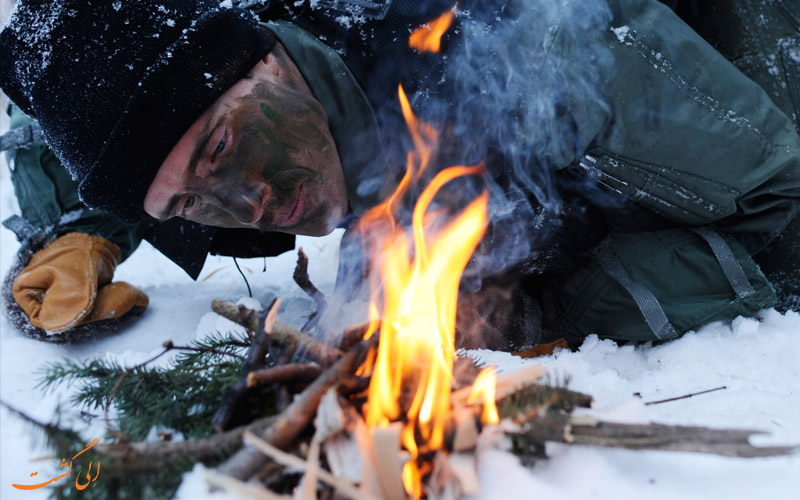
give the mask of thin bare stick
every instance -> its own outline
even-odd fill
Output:
[[[320,375],[321,369],[317,364],[286,364],[249,372],[247,379],[247,386],[252,387],[262,385],[296,383],[307,383],[312,381]]]
[[[260,317],[257,311],[238,305],[233,302],[217,300],[212,300],[212,310],[218,314],[244,327],[251,332],[259,330]]]
[[[305,471],[307,467],[307,462],[289,453],[283,451],[271,445],[251,432],[246,432],[243,437],[244,443],[257,449],[276,462],[286,467],[292,467]],[[354,500],[381,500],[381,499],[359,489],[347,481],[343,481],[338,479],[325,469],[319,469],[317,472],[321,481],[336,489],[340,493]]]
[[[524,387],[530,386],[540,379],[545,375],[545,369],[539,364],[525,367],[512,372],[499,375],[496,380],[495,399],[498,401],[518,391]],[[472,390],[472,386],[468,386],[453,392],[451,395],[451,402],[454,407],[461,407],[467,405],[467,400]]]
[[[644,405],[654,405],[693,397],[699,395],[717,391],[726,389],[726,386],[722,386],[715,388],[685,395],[656,401],[645,402]]]
[[[246,399],[248,392],[248,376],[250,372],[264,367],[266,356],[269,350],[270,338],[269,328],[274,321],[267,318],[274,318],[281,303],[280,299],[275,299],[266,312],[261,315],[263,319],[259,318],[259,323],[266,325],[262,328],[257,328],[254,332],[253,341],[249,350],[242,368],[241,376],[237,383],[226,391],[221,400],[219,408],[212,421],[213,426],[219,430],[227,430],[233,426],[235,415]]]
[[[316,305],[316,312],[310,316],[308,322],[303,326],[302,331],[308,331],[315,326],[327,307],[327,301],[324,295],[310,280],[308,273],[308,257],[305,253],[302,248],[298,248],[298,259],[293,276],[294,280],[303,291],[312,298]]]
[[[314,361],[324,366],[341,357],[343,352],[285,324],[275,321],[271,333],[271,339],[278,344],[289,347],[295,347],[304,354],[307,359]],[[217,300],[213,300],[211,309],[218,314],[250,330],[255,331],[259,330],[259,320],[258,313],[247,308],[238,306],[235,303]]]
[[[304,333],[298,331],[282,323],[276,322],[273,329],[272,336],[273,340],[277,343],[286,346],[294,347],[307,359],[318,363],[324,367],[342,356],[342,351],[316,339]]]
[[[313,420],[317,408],[323,396],[330,388],[335,386],[343,379],[353,374],[361,363],[371,343],[365,342],[345,354],[328,369],[319,376],[312,384],[296,397],[292,403],[279,415],[275,423],[263,432],[261,436],[264,440],[281,449],[288,447],[296,438]],[[256,450],[249,448],[244,448],[220,466],[219,471],[245,481],[253,476],[266,463],[266,458]]]
[[[196,461],[204,463],[214,462],[229,456],[242,447],[242,437],[245,432],[258,433],[262,432],[277,419],[273,416],[257,419],[246,426],[242,426],[204,438],[184,441],[166,441],[105,444],[97,445],[97,451],[104,455],[122,460],[128,469],[140,471],[158,470],[166,464],[175,461]]]

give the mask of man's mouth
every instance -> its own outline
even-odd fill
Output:
[[[288,205],[289,209],[283,221],[277,225],[284,228],[295,226],[303,217],[305,206],[303,182],[299,182],[296,193],[292,200]]]

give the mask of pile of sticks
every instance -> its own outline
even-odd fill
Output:
[[[303,500],[341,496],[358,500],[409,500],[400,475],[408,454],[400,444],[401,421],[376,429],[368,429],[361,416],[369,381],[368,370],[359,370],[379,341],[379,332],[364,340],[368,325],[359,325],[345,330],[338,345],[332,346],[276,320],[281,300],[277,300],[261,312],[231,302],[213,301],[212,310],[245,328],[252,341],[239,380],[223,398],[213,422],[221,432],[213,436],[195,441],[115,444],[102,447],[103,452],[153,469],[176,458],[206,463],[228,457],[207,476],[209,484],[252,498],[289,498],[283,492],[295,490],[294,497]],[[497,444],[499,435],[509,435],[543,456],[544,442],[640,449],[689,451],[746,457],[791,453],[793,447],[752,447],[747,438],[758,431],[713,429],[652,424],[640,425],[609,423],[574,415],[573,409],[591,406],[591,396],[538,383],[544,374],[544,369],[536,365],[497,377],[495,397],[502,419],[499,425],[481,426],[481,407],[468,403],[468,394],[480,368],[470,358],[456,360],[451,399],[451,424],[446,433],[444,450],[421,453],[424,489],[416,494],[429,499],[454,500],[480,489],[476,470],[482,451]],[[276,415],[234,426],[251,390],[264,385],[284,392],[286,404]],[[321,308],[326,306],[323,295],[307,280],[307,258],[301,253],[295,279]],[[288,363],[298,351],[303,353],[304,363]],[[279,362],[266,368],[267,354]]]

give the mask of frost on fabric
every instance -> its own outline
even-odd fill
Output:
[[[50,9],[27,8],[22,4],[13,12],[8,26],[18,37],[26,45],[37,48],[38,59],[28,60],[19,59],[16,63],[16,68],[23,86],[27,89],[31,81],[35,79],[35,75],[49,66],[51,50],[51,36],[52,32],[65,15],[74,15],[74,12],[65,12],[63,1],[55,0]]]
[[[615,35],[621,44],[622,43],[631,46],[632,44],[633,37],[628,26],[623,26],[615,28],[611,28],[611,30]]]

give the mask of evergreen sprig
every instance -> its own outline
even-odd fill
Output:
[[[152,362],[161,355],[134,366],[123,366],[119,362],[100,358],[81,361],[66,359],[46,365],[38,387],[51,392],[66,384],[76,387],[71,402],[74,406],[104,412],[107,407],[115,409],[117,429],[110,432],[110,437],[117,440],[142,441],[158,431],[182,433],[189,440],[214,434],[211,422],[224,392],[239,380],[246,352],[252,341],[242,333],[235,332],[225,333],[218,332],[184,346],[177,346],[170,342],[164,343],[164,353],[175,353],[165,366],[155,366]],[[170,498],[180,484],[182,474],[194,465],[192,460],[180,461],[142,470],[120,458],[102,456],[102,478],[85,490],[79,491],[68,483],[58,484],[52,491],[52,498],[61,499],[80,498],[84,500],[107,498],[131,499]],[[85,444],[78,432],[55,424],[44,424],[19,413],[47,437],[48,445],[62,455]],[[275,413],[270,399],[260,394],[253,398],[249,406],[255,417]]]
[[[238,380],[242,365],[242,352],[249,346],[249,340],[241,333],[217,333],[182,348],[165,342],[165,349],[180,352],[164,367],[153,367],[146,364],[126,368],[114,360],[94,359],[81,362],[68,359],[46,365],[40,386],[49,391],[65,383],[75,384],[77,389],[72,399],[73,405],[104,410],[110,401],[116,411],[119,432],[127,439],[135,441],[144,440],[154,428],[158,431],[177,431],[189,438],[205,437],[215,431],[210,423],[224,390]]]

